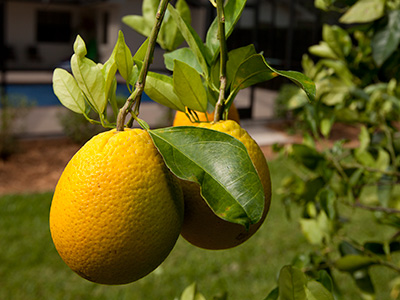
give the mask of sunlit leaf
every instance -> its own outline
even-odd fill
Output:
[[[79,87],[83,92],[90,105],[99,113],[103,113],[107,104],[107,96],[109,96],[105,94],[105,81],[102,69],[102,67],[86,57],[82,57],[76,54],[71,57],[71,67],[73,75]]]
[[[124,36],[122,32],[120,30],[116,46],[115,55],[115,59],[117,66],[119,72],[124,79],[129,82],[130,77],[132,73],[133,65],[133,59],[132,54],[125,42]]]
[[[166,75],[150,72],[147,75],[145,88],[144,89],[145,93],[154,101],[175,110],[185,111],[185,107],[173,90],[173,81],[172,77]]]
[[[262,185],[259,177],[244,145],[238,140],[227,134],[209,129],[190,126],[182,126],[152,130],[149,132],[155,144],[162,155],[167,165],[175,175],[182,179],[193,181],[200,184],[202,196],[213,210],[215,214],[227,221],[248,226],[259,221],[262,215],[264,207],[264,195]]]
[[[207,77],[209,72],[209,64],[210,56],[209,51],[205,46],[196,31],[192,28],[190,24],[186,23],[184,19],[180,15],[178,11],[169,4],[168,9],[172,17],[176,21],[177,25],[185,40],[193,52],[197,59],[199,64],[200,65],[204,75]]]
[[[194,69],[190,66],[183,62],[176,60],[174,64],[173,81],[174,86],[174,90],[180,99],[181,102],[190,109],[202,112],[207,112],[207,94],[205,89],[201,78],[199,73]]]
[[[82,114],[85,112],[85,103],[84,98],[80,89],[76,81],[70,73],[65,70],[59,68],[55,68],[53,75],[53,89],[55,94],[58,98],[61,103],[67,108],[77,113]]]
[[[356,1],[354,5],[350,7],[350,8],[339,20],[340,22],[348,24],[355,23],[362,23],[371,22],[380,18],[384,15],[385,0],[359,0],[361,1]]]
[[[168,70],[173,71],[174,65],[174,60],[177,60],[183,62],[187,64],[193,68],[200,74],[202,74],[202,69],[196,57],[193,52],[190,48],[184,47],[171,52],[167,53],[164,54],[164,62]]]

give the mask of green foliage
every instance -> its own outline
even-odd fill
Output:
[[[210,129],[187,126],[181,126],[162,129],[150,130],[149,132],[156,146],[162,154],[167,165],[175,175],[182,179],[196,182],[200,184],[202,195],[213,210],[219,217],[228,221],[246,226],[257,223],[261,219],[264,208],[264,196],[262,184],[244,145],[237,139],[225,133],[215,131]]]
[[[362,294],[373,298],[377,288],[372,279],[373,267],[384,266],[400,274],[397,252],[399,222],[398,193],[400,174],[398,121],[400,117],[400,96],[398,64],[400,57],[399,45],[400,41],[399,13],[400,5],[399,1],[360,0],[356,1],[346,1],[340,21],[353,26],[323,25],[322,41],[309,49],[310,53],[318,58],[314,63],[307,54],[303,58],[303,67],[305,74],[315,81],[317,89],[315,102],[309,103],[303,91],[292,87],[283,91],[280,98],[285,109],[307,128],[310,134],[304,134],[304,143],[287,147],[284,152],[296,165],[296,173],[283,180],[280,190],[289,214],[292,205],[300,205],[302,212],[299,222],[304,236],[311,245],[319,249],[318,259],[309,260],[307,264],[308,274],[314,278],[319,270],[326,270],[330,274],[340,271],[350,275]],[[385,226],[388,235],[383,236],[375,235],[372,240],[364,241],[357,235],[350,237],[345,228],[356,222],[347,209],[369,211],[369,220],[365,226]],[[332,129],[338,122],[350,124],[360,129],[357,148],[348,147],[345,140],[336,141],[332,147],[318,148],[317,144],[329,138]],[[337,10],[336,1],[315,1],[318,7],[325,10]],[[340,289],[334,279],[335,291]]]

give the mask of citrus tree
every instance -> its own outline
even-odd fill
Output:
[[[258,145],[238,123],[227,119],[238,91],[252,85],[281,76],[288,78],[301,87],[311,102],[315,97],[315,85],[308,77],[298,72],[277,70],[271,67],[260,53],[251,45],[227,51],[226,40],[232,32],[246,4],[246,0],[210,1],[216,8],[217,16],[208,29],[206,40],[202,41],[190,24],[190,11],[184,0],[178,0],[174,8],[167,0],[144,0],[142,16],[126,16],[123,21],[148,38],[133,55],[126,44],[121,31],[110,59],[103,63],[97,63],[86,57],[86,44],[80,36],[76,37],[71,63],[72,74],[62,69],[55,69],[53,76],[54,91],[63,105],[76,113],[81,114],[90,122],[102,125],[110,130],[96,136],[83,146],[67,165],[56,187],[50,213],[50,230],[57,250],[68,266],[82,277],[94,282],[106,284],[123,284],[137,280],[153,271],[171,252],[179,233],[195,246],[210,249],[227,249],[247,241],[259,228],[267,216],[271,199],[271,186],[268,165]],[[265,299],[332,299],[333,286],[329,274],[322,269],[313,279],[294,266],[283,266],[277,286]],[[141,96],[144,91],[152,100],[186,115],[190,125],[151,129],[140,117]],[[172,76],[149,71],[156,42],[165,50],[165,64]],[[121,108],[116,101],[117,72],[121,75],[131,93]],[[203,299],[194,286],[190,286],[183,292],[182,299]],[[200,115],[212,112],[212,119],[202,123]],[[135,121],[142,129],[131,129]],[[96,113],[97,119],[88,114],[92,111]],[[178,48],[185,40],[187,47]]]
[[[398,300],[400,270],[398,266],[399,234],[398,184],[399,180],[399,137],[398,128],[400,101],[399,77],[400,41],[400,2],[375,0],[343,1],[315,1],[320,10],[339,12],[339,25],[324,25],[320,44],[309,47],[310,54],[317,58],[313,61],[308,54],[303,57],[304,73],[314,80],[317,86],[316,101],[309,103],[302,91],[292,87],[283,91],[286,110],[291,111],[295,117],[296,122],[304,124],[307,132],[302,143],[290,146],[285,152],[296,164],[296,175],[286,178],[280,189],[288,209],[294,204],[301,206],[302,214],[299,221],[304,235],[312,246],[309,253],[297,258],[298,263],[311,273],[323,269],[332,274],[337,271],[348,274],[358,287],[360,295],[367,299],[375,299],[377,290],[373,278],[379,276],[378,270],[387,269],[392,275],[386,282],[392,298]],[[358,146],[350,148],[345,139],[338,140],[332,147],[321,147],[330,136],[332,128],[339,122],[359,129]],[[360,226],[376,232],[375,236],[367,239],[359,233]],[[365,213],[366,222],[362,224],[357,223],[357,215]]]

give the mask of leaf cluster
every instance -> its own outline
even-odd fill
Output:
[[[301,90],[291,88],[285,90],[280,97],[285,96],[284,109],[291,111],[299,123],[305,124],[308,132],[304,134],[303,143],[290,146],[283,151],[294,163],[294,175],[286,178],[279,189],[290,216],[290,205],[299,205],[302,209],[300,224],[303,233],[309,243],[320,249],[306,265],[309,270],[325,269],[331,273],[335,270],[350,273],[362,293],[373,295],[375,290],[370,274],[371,266],[379,265],[387,267],[400,273],[400,269],[393,260],[398,249],[399,214],[398,205],[398,186],[400,177],[398,120],[400,116],[400,96],[398,64],[400,57],[399,45],[400,41],[400,2],[375,0],[341,1],[315,1],[316,6],[324,10],[335,10],[341,13],[340,21],[347,26],[330,25],[324,24],[322,32],[322,41],[317,45],[310,47],[309,52],[317,58],[315,63],[308,55],[304,55],[302,63],[305,74],[315,81],[317,87],[316,102],[309,103]],[[384,225],[392,235],[365,242],[358,237],[350,239],[345,229],[352,225],[354,220],[348,213],[348,208],[369,211],[370,226]],[[345,139],[337,141],[330,147],[320,148],[316,145],[327,141],[336,123],[344,123],[359,129],[358,148],[349,148]]]

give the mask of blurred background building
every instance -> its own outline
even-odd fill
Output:
[[[81,35],[87,44],[89,58],[103,63],[110,55],[116,42],[119,30],[123,31],[127,43],[134,54],[145,38],[121,22],[123,15],[142,15],[142,1],[136,0],[0,0],[0,79],[2,95],[19,93],[34,101],[37,107],[59,106],[58,99],[52,94],[51,79],[54,68],[61,67],[68,69],[70,58],[73,52],[73,43],[77,34]],[[228,40],[228,47],[233,48],[253,44],[258,52],[262,52],[268,63],[279,69],[301,70],[301,58],[308,48],[319,41],[321,33],[320,17],[313,0],[248,0],[243,14],[232,35]],[[206,37],[206,29],[215,17],[215,9],[208,0],[187,0],[192,13],[192,25],[202,38]],[[162,48],[157,48],[151,69],[164,70]],[[252,117],[255,96],[253,88],[249,94],[250,101],[243,111],[244,117]],[[284,79],[277,78],[260,86],[272,90],[277,90]]]

